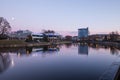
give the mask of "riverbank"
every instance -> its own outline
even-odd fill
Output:
[[[33,47],[37,46],[35,47],[40,46],[44,46],[51,45],[54,43],[49,42],[41,42],[37,43],[33,42],[26,42],[22,40],[0,40],[0,47]],[[53,44],[59,45],[58,44],[73,43],[71,41],[63,41],[61,42],[57,42]]]
[[[119,68],[114,80],[120,80],[120,66]]]
[[[114,42],[101,42],[95,41],[91,41],[87,43],[91,44],[90,43],[102,45],[107,46],[115,46],[113,47],[119,48],[120,47],[120,43]]]

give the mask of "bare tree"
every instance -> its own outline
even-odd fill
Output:
[[[116,31],[117,32],[112,32],[108,35],[110,35],[110,40],[112,41],[116,41],[119,35],[120,34]]]
[[[54,35],[55,31],[53,30],[42,30],[43,34],[44,35],[43,40],[47,42],[49,41],[48,38],[49,37],[45,34],[53,33]]]
[[[42,30],[43,33],[55,33],[55,31],[53,30]]]
[[[7,34],[11,31],[11,27],[8,21],[2,17],[0,17],[0,36],[4,37],[5,35],[9,35]]]

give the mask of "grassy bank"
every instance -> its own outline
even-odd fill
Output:
[[[9,45],[22,44],[28,44],[22,40],[0,40],[0,45]]]
[[[105,46],[114,46],[116,48],[120,48],[120,43],[114,42],[103,42],[93,41],[95,42],[91,41],[93,42],[87,42],[90,43],[97,44]]]
[[[51,45],[53,43],[49,42],[45,42],[35,43],[31,42],[33,43],[28,43],[22,40],[0,40],[0,47],[29,47],[38,46]],[[72,43],[70,41],[64,41],[55,43],[55,44],[59,44]]]

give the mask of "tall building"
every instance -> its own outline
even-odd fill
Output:
[[[88,37],[89,30],[87,29],[89,28],[82,28],[78,29],[78,36],[79,40],[80,38],[84,38]]]

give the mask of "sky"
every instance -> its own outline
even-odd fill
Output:
[[[2,17],[6,18],[9,22],[11,26],[13,31],[19,30],[23,30],[27,29],[32,31],[35,32],[39,32],[44,29],[48,30],[48,29],[57,31],[70,32],[72,33],[77,32],[78,29],[80,28],[84,28],[89,27],[89,30],[91,34],[100,33],[108,33],[112,31],[120,31],[120,0],[0,0],[0,17]]]

